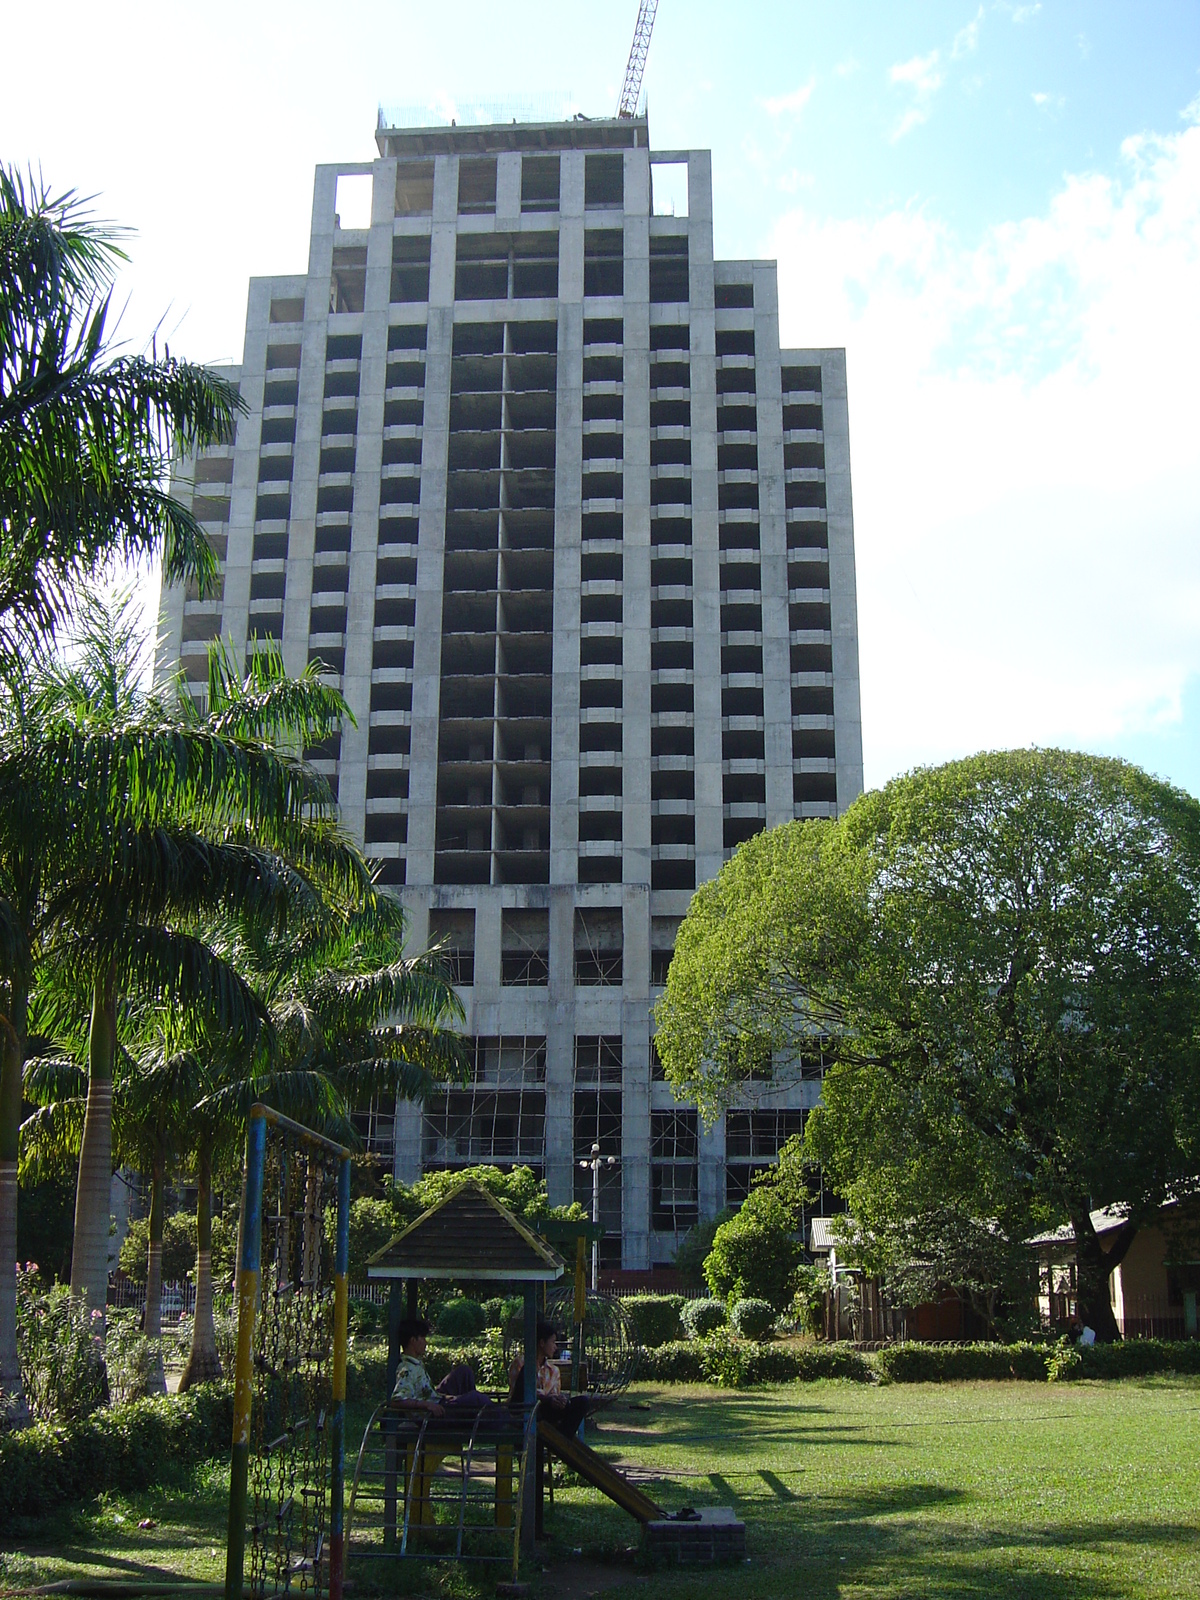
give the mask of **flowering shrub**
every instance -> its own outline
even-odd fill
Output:
[[[84,1418],[107,1403],[108,1395],[103,1349],[100,1336],[101,1309],[88,1310],[84,1294],[73,1298],[66,1285],[44,1286],[36,1263],[30,1262],[17,1271],[17,1338],[22,1378],[31,1410],[39,1420],[64,1424]]]
[[[146,1397],[150,1391],[150,1384],[158,1370],[158,1352],[155,1344],[138,1330],[138,1312],[131,1311],[109,1311],[104,1353],[111,1404],[118,1405]]]

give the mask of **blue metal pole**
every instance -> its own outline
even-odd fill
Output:
[[[266,1132],[266,1121],[255,1107],[248,1124],[242,1210],[242,1246],[239,1275],[237,1348],[236,1352],[234,1410],[225,1592],[226,1600],[242,1600],[247,1507],[249,1445],[252,1404],[252,1349],[261,1262],[262,1207]]]

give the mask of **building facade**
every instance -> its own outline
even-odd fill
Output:
[[[251,280],[240,386],[247,408],[234,445],[181,464],[177,493],[189,493],[223,563],[223,592],[210,602],[171,588],[162,598],[162,655],[200,685],[210,639],[224,637],[236,654],[274,638],[291,671],[319,658],[357,718],[317,760],[336,789],[343,819],[409,907],[414,941],[442,940],[454,965],[475,1043],[475,1079],[427,1104],[363,1112],[363,1134],[405,1180],[433,1166],[524,1162],[544,1172],[554,1202],[592,1194],[580,1160],[600,1144],[607,1263],[636,1271],[671,1259],[681,1233],[741,1194],[814,1102],[821,1072],[750,1097],[709,1129],[673,1098],[654,1057],[652,1012],[690,896],[754,832],[794,818],[838,814],[862,789],[855,573],[844,351],[780,349],[775,263],[714,260],[709,152],[655,152],[644,119],[377,131],[378,160],[317,168],[307,274]],[[338,185],[370,178],[370,226],[341,227]],[[687,201],[656,215],[655,179]]]

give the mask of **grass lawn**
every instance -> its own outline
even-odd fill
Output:
[[[874,1387],[828,1382],[745,1392],[639,1386],[603,1418],[593,1441],[610,1459],[632,1465],[651,1494],[665,1505],[732,1503],[747,1522],[749,1564],[699,1575],[645,1572],[635,1562],[636,1526],[604,1498],[581,1486],[558,1488],[532,1577],[535,1595],[573,1600],[598,1593],[655,1600],[756,1600],[760,1597],[942,1596],[1042,1600],[1171,1600],[1200,1593],[1200,1378],[1052,1386],[1015,1383]],[[0,1539],[0,1590],[76,1575],[221,1577],[227,1470],[213,1465],[156,1494],[105,1498]],[[456,1596],[492,1592],[492,1579],[477,1586],[461,1572],[443,1569],[403,1584],[404,1591]],[[366,1571],[352,1567],[358,1593],[375,1591]],[[350,1420],[355,1446],[364,1409]]]

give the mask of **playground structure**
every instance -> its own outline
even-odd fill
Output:
[[[523,1293],[523,1391],[510,1400],[506,1391],[483,1412],[435,1417],[379,1404],[366,1427],[356,1463],[346,1522],[346,1559],[488,1562],[510,1565],[515,1584],[522,1552],[529,1553],[543,1525],[548,1456],[554,1456],[639,1522],[649,1545],[678,1561],[723,1559],[744,1548],[744,1528],[727,1512],[682,1512],[673,1517],[581,1440],[559,1429],[536,1394],[538,1299],[552,1316],[570,1305],[573,1334],[569,1389],[610,1400],[630,1382],[636,1354],[618,1301],[586,1292],[586,1250],[595,1225],[577,1222],[544,1224],[557,1243],[575,1246],[575,1285],[548,1293],[565,1276],[565,1263],[548,1241],[529,1230],[480,1185],[467,1183],[430,1209],[368,1263],[369,1279],[390,1280],[388,1394],[392,1391],[401,1353],[397,1336],[401,1318],[418,1314],[418,1284],[423,1281],[520,1285]]]
[[[261,1105],[254,1105],[248,1121],[237,1295],[238,1321],[230,1498],[225,1586],[227,1600],[301,1593],[341,1600],[344,1575],[343,1506],[350,1156],[345,1148]],[[335,1227],[327,1231],[325,1218],[334,1211]]]

